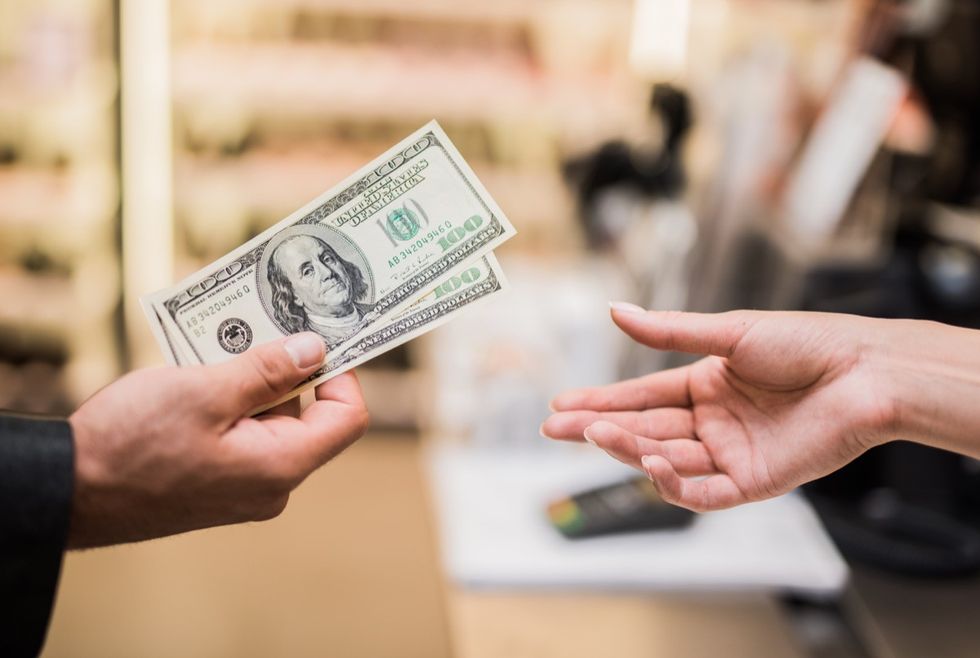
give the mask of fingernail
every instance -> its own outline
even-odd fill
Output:
[[[649,472],[650,468],[650,461],[649,456],[642,456],[640,462],[641,460],[641,464],[646,471]]]
[[[646,312],[643,308],[634,304],[626,302],[610,302],[609,305],[613,311],[633,314]]]
[[[596,442],[591,438],[590,434],[591,426],[588,426],[583,432],[583,436],[586,441],[592,445],[597,446]]]
[[[324,342],[315,334],[307,332],[288,337],[283,344],[292,361],[298,368],[307,369],[322,363],[324,356]]]
[[[544,431],[544,424],[542,424],[539,428],[539,434],[544,438],[550,438]]]

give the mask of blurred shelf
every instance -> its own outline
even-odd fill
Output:
[[[547,56],[555,38],[576,45],[579,51],[591,48],[595,36],[614,23],[619,34],[625,33],[632,15],[634,0],[500,0],[490,3],[460,2],[456,0],[419,0],[411,3],[394,0],[363,0],[356,2],[341,0],[254,0],[199,3],[183,0],[174,3],[174,33],[177,42],[201,37],[213,40],[243,40],[295,38],[306,39],[328,37],[347,42],[361,42],[366,40],[431,42],[435,45],[459,44],[529,48]]]
[[[189,16],[205,17],[213,21],[224,15],[268,11],[280,13],[300,11],[352,15],[398,17],[433,20],[460,20],[487,23],[526,21],[539,13],[544,2],[532,0],[497,0],[491,3],[471,3],[454,0],[415,0],[408,2],[397,0],[359,0],[355,3],[344,0],[237,0],[233,2],[211,2],[204,4],[190,0],[180,0],[174,3],[177,10]],[[596,2],[605,2],[609,0],[592,0]]]
[[[118,77],[116,64],[115,13],[118,4],[109,0],[10,0],[0,11],[0,196],[0,291],[5,302],[0,307],[0,407],[43,413],[63,413],[117,375],[120,369],[119,334],[116,319],[120,288],[118,233],[117,118]]]
[[[79,70],[65,76],[63,81],[38,81],[36,72],[23,68],[0,68],[0,114],[38,111],[47,108],[67,109],[96,107],[104,111],[110,109],[117,92],[117,81],[112,62],[106,59],[99,58],[84,65],[79,65]]]
[[[0,255],[16,257],[24,250],[34,250],[40,245],[57,256],[86,254],[97,244],[111,244],[115,230],[114,223],[118,195],[114,173],[107,162],[103,165],[93,164],[63,169],[17,166],[0,166]]]
[[[104,323],[113,312],[118,295],[118,281],[113,279],[111,263],[106,267],[95,263],[88,276],[78,275],[70,277],[52,274],[32,274],[15,267],[0,266],[0,288],[5,302],[0,306],[0,325],[15,328],[26,335],[48,334],[61,335],[78,335],[94,324]],[[100,280],[92,282],[85,281],[89,277]]]
[[[621,115],[620,101],[634,90],[629,80],[587,73],[559,78],[544,75],[525,59],[500,53],[485,57],[474,53],[438,53],[410,48],[386,48],[317,44],[221,44],[181,46],[174,54],[174,92],[176,112],[193,124],[247,126],[263,117],[280,117],[283,121],[311,118],[321,121],[351,119],[363,121],[394,118],[419,122],[435,117],[442,120],[528,123],[559,126],[583,113]]]
[[[0,307],[0,362],[19,363],[39,360],[64,364],[64,374],[58,374],[68,400],[78,403],[119,374],[118,344],[115,329],[115,313],[119,295],[118,267],[112,259],[81,262],[71,276],[29,273],[12,266],[0,266],[0,289],[5,302]]]
[[[73,323],[75,312],[75,305],[72,282],[69,278],[55,275],[33,275],[22,272],[16,268],[6,267],[0,269],[0,288],[3,292],[4,302],[0,307],[0,325],[16,326],[22,331],[47,333],[52,331],[60,333]]]

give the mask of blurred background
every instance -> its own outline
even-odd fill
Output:
[[[974,618],[980,595],[980,463],[900,442],[871,452],[844,470],[768,508],[677,520],[661,508],[629,518],[585,518],[600,537],[569,540],[569,516],[591,508],[585,489],[628,482],[628,473],[580,446],[556,446],[537,436],[550,397],[567,386],[599,384],[684,363],[628,344],[607,321],[606,301],[620,298],[661,310],[802,309],[930,319],[980,328],[980,3],[975,0],[415,0],[0,0],[0,409],[66,415],[94,391],[130,369],[163,364],[136,299],[199,269],[291,213],[433,117],[440,122],[520,232],[499,253],[513,292],[360,369],[374,424],[367,438],[303,484],[284,515],[271,522],[68,556],[45,656],[706,656],[968,656],[980,645]]]

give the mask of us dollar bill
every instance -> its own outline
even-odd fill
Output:
[[[468,263],[448,275],[434,287],[418,298],[409,306],[389,317],[382,318],[346,343],[334,348],[328,356],[325,365],[339,366],[340,355],[349,356],[348,351],[370,352],[372,358],[403,343],[397,337],[376,344],[369,350],[364,349],[367,344],[362,340],[362,336],[377,335],[383,330],[392,327],[405,328],[405,317],[422,318],[418,311],[427,311],[431,319],[416,327],[422,331],[402,332],[408,341],[450,320],[454,314],[492,294],[505,291],[509,286],[501,266],[492,252],[475,263]],[[200,365],[204,364],[189,352],[188,347],[166,316],[160,305],[170,293],[166,290],[156,293],[156,299],[150,295],[142,297],[143,310],[149,321],[151,330],[167,361],[172,365]],[[359,359],[359,364],[370,359]]]
[[[358,366],[451,320],[456,314],[473,305],[485,301],[508,288],[507,281],[499,264],[492,253],[477,261],[468,264],[447,276],[426,294],[391,318],[377,323],[353,339],[328,352],[323,366],[306,381],[282,398],[253,411],[259,413],[297,395],[307,389]],[[168,358],[174,365],[197,365],[201,364],[186,352],[186,347],[163,314],[151,303],[145,310],[156,318],[157,322],[151,321],[157,339]]]
[[[517,233],[437,123],[431,122],[329,191],[230,254],[170,288],[142,299],[152,322],[167,328],[157,339],[175,344],[174,357],[207,364],[223,361],[247,350],[251,346],[304,330],[320,334],[331,353],[373,332],[447,278],[475,263]]]

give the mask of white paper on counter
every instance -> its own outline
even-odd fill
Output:
[[[447,575],[461,585],[473,587],[658,590],[665,591],[784,591],[823,597],[840,593],[848,578],[848,568],[807,501],[799,493],[700,516],[685,530],[647,532],[571,541],[564,538],[547,523],[546,506],[555,499],[637,474],[595,448],[557,445],[552,449],[511,451],[436,444],[425,455],[439,523],[442,556]]]

